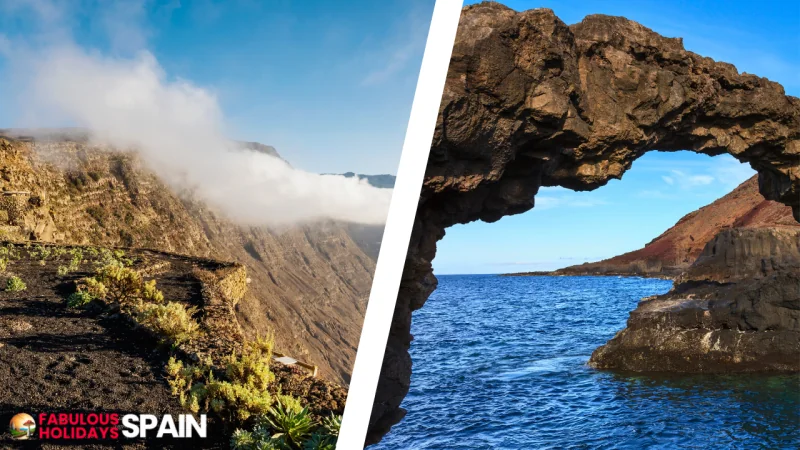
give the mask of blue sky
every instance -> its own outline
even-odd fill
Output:
[[[724,195],[755,172],[727,155],[713,158],[685,151],[676,153],[651,152],[637,160],[621,180],[614,180],[593,192],[574,192],[559,188],[543,188],[536,199],[537,207],[524,214],[506,217],[493,224],[478,222],[449,228],[445,237],[439,244],[433,270],[439,274],[470,273],[499,273],[553,269],[587,261],[599,260],[639,248],[674,224],[682,216]],[[781,83],[790,95],[800,96],[800,3],[793,1],[768,1],[755,3],[751,1],[599,1],[539,0],[502,2],[518,11],[543,6],[550,8],[568,24],[579,22],[584,16],[596,13],[628,17],[666,36],[683,37],[686,48],[702,55],[734,64],[740,71],[757,74]]]
[[[112,56],[128,57],[145,48],[154,55],[170,79],[184,79],[214,93],[224,113],[228,136],[272,145],[296,167],[317,172],[396,173],[434,1],[430,0],[351,1],[347,2],[309,1],[143,1],[103,2],[88,0],[72,2],[53,0],[1,0],[0,5],[0,50],[3,46],[36,45],[61,38],[58,33],[65,33],[81,47]],[[0,128],[18,125],[14,109],[0,99]],[[0,80],[6,77],[8,64],[0,51]],[[10,97],[9,92],[0,84],[0,97]]]

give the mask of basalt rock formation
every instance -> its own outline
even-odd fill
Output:
[[[771,228],[733,228],[724,230],[708,243],[695,263],[677,279],[672,291],[664,295],[644,298],[630,315],[626,328],[592,354],[589,364],[597,368],[636,371],[713,372],[783,370],[800,371],[800,227],[775,227]]]
[[[743,183],[731,192],[710,204],[688,214],[683,217],[673,226],[640,249],[600,261],[571,266],[556,270],[549,274],[556,275],[633,275],[649,277],[674,278],[684,272],[700,255],[707,243],[716,237],[719,232],[727,228],[760,228],[778,226],[796,227],[800,226],[793,218],[791,208],[780,203],[764,199],[758,190],[757,175]]]
[[[236,314],[246,336],[250,338],[274,329],[277,351],[319,366],[321,376],[340,383],[349,381],[376,261],[364,253],[350,236],[347,225],[333,222],[279,229],[239,226],[216,213],[189,192],[176,192],[145,167],[135,154],[92,145],[81,133],[54,132],[47,135],[38,135],[33,138],[0,138],[0,238],[18,241],[32,239],[45,242],[146,248],[237,262],[246,266],[250,283],[246,296],[236,305]],[[274,148],[245,142],[245,150],[274,153]]]
[[[399,404],[408,392],[411,368],[409,353],[411,312],[422,307],[437,284],[431,266],[438,240],[444,237],[447,226],[479,220],[490,222],[532,209],[539,186],[561,186],[576,190],[591,190],[604,185],[610,178],[620,178],[636,158],[650,150],[691,150],[710,155],[728,153],[757,169],[759,190],[765,198],[791,206],[796,220],[800,214],[800,99],[786,95],[781,85],[753,75],[739,74],[734,66],[686,51],[680,38],[666,38],[626,18],[593,15],[569,27],[546,8],[517,12],[493,2],[467,6],[462,12],[442,101],[372,414],[368,443],[376,440],[404,415]]]

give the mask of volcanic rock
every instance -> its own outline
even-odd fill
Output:
[[[754,75],[739,73],[734,66],[684,50],[681,39],[664,37],[639,24],[622,17],[592,15],[569,27],[546,8],[518,12],[494,2],[467,6],[462,13],[449,68],[374,405],[367,442],[377,441],[402,415],[399,406],[408,391],[411,369],[409,351],[412,311],[421,308],[436,285],[431,262],[447,226],[479,220],[490,222],[532,209],[539,186],[560,186],[576,190],[592,190],[623,174],[639,156],[650,150],[691,150],[713,156],[728,153],[757,170],[759,190],[764,197],[791,206],[795,220],[800,218],[800,99],[786,95],[781,85]]]
[[[673,226],[640,249],[597,262],[586,263],[556,270],[549,274],[556,275],[633,275],[651,277],[673,278],[679,275],[695,261],[709,241],[715,238],[720,231],[728,227],[749,228],[757,228],[775,226],[795,227],[800,226],[793,218],[791,208],[778,202],[766,200],[758,191],[757,176],[753,176],[731,192],[710,204],[688,214],[683,217]]]
[[[709,372],[800,370],[800,227],[727,229],[708,242],[699,258],[678,279],[668,294],[643,299],[631,314],[626,327],[611,340],[592,354],[589,364],[595,368],[637,371]]]

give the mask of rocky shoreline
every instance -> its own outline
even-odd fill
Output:
[[[698,260],[678,278],[668,294],[643,299],[631,314],[626,327],[607,343],[596,350],[591,357],[588,365],[600,369],[613,369],[642,372],[721,372],[800,371],[800,229],[778,227],[759,229],[732,229],[723,231],[707,244]]]
[[[727,153],[758,171],[757,189],[764,198],[790,206],[794,222],[800,220],[800,171],[797,158],[800,140],[800,100],[786,94],[782,86],[763,78],[738,72],[734,66],[686,51],[680,38],[663,37],[644,26],[621,17],[594,15],[568,26],[548,8],[518,12],[497,3],[487,2],[465,7],[461,15],[392,322],[373,409],[367,443],[375,442],[404,415],[400,406],[410,386],[412,363],[410,353],[412,312],[421,309],[437,284],[432,265],[437,246],[449,226],[481,220],[491,222],[532,209],[541,186],[556,186],[583,191],[593,190],[621,177],[644,152],[690,150],[712,156]],[[775,290],[767,279],[759,290],[731,298],[730,315],[746,322],[759,314],[764,303],[787,313],[795,310],[778,304],[782,293],[793,290],[791,274],[773,297],[762,298]]]

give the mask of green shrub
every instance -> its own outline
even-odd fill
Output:
[[[274,400],[267,390],[258,390],[252,384],[235,382],[215,379],[211,367],[211,361],[198,365],[185,365],[181,362],[171,357],[167,365],[168,382],[172,389],[172,394],[178,396],[182,406],[196,413],[202,409],[215,411],[226,423],[238,423],[243,422],[252,416],[266,413]]]
[[[172,389],[172,394],[178,396],[182,405],[194,413],[202,410],[215,412],[225,423],[239,425],[255,418],[255,427],[251,430],[235,430],[229,443],[233,449],[248,450],[276,449],[285,450],[334,450],[338,437],[342,417],[332,415],[317,423],[298,398],[280,394],[280,388],[275,386],[275,376],[269,370],[275,336],[271,335],[246,343],[242,351],[231,354],[227,359],[223,379],[216,380],[210,359],[197,365],[186,365],[174,358],[170,358],[166,368],[168,381]],[[269,393],[278,390],[276,396]]]
[[[203,365],[191,365],[183,366],[182,362],[171,359],[167,366],[168,380],[174,395],[178,395],[182,405],[196,413],[201,409],[214,411],[226,422],[236,424],[242,423],[251,417],[266,414],[275,400],[268,390],[270,384],[274,382],[275,376],[270,370],[273,342],[272,335],[265,338],[260,337],[246,344],[242,352],[234,353],[227,358],[224,379],[218,380],[213,376],[210,360]]]
[[[255,448],[256,443],[257,439],[253,432],[238,429],[234,431],[234,432],[231,438],[230,445],[233,450],[249,450]]]
[[[342,417],[341,415],[335,415],[331,413],[330,416],[323,419],[321,425],[325,432],[326,433],[331,436],[338,437],[341,425]]]
[[[71,258],[69,267],[72,272],[78,270],[83,260],[83,253],[81,249],[75,248],[70,251]]]
[[[302,411],[303,407],[299,399],[296,398],[289,395],[282,395],[277,395],[277,400],[286,410],[296,412]]]
[[[333,436],[327,435],[317,432],[316,432],[303,444],[303,450],[335,450],[336,446],[337,438]]]
[[[21,253],[14,244],[10,243],[4,246],[0,246],[0,256],[5,256],[9,260],[17,260],[21,259]]]
[[[62,256],[67,253],[67,252],[66,248],[62,247],[55,247],[52,251],[53,258],[57,261],[60,261],[61,257]]]
[[[95,298],[101,299],[105,299],[108,293],[108,290],[103,283],[99,281],[95,278],[84,278],[78,285],[78,290],[85,292],[91,295]]]
[[[156,288],[156,280],[151,280],[151,281],[143,283],[142,290],[142,296],[144,300],[160,304],[164,302],[164,297],[162,292]]]
[[[256,340],[247,342],[244,346],[243,351],[239,354],[233,354],[228,357],[226,368],[226,375],[228,379],[235,383],[246,384],[251,384],[255,388],[259,390],[264,390],[276,379],[270,370],[270,365],[274,343],[274,338],[271,334],[263,338],[259,336]]]
[[[246,431],[238,429],[234,432],[230,442],[231,448],[235,450],[291,450],[292,448],[282,436],[272,437],[270,428],[260,425],[255,427],[253,431]]]
[[[275,432],[271,437],[283,437],[291,448],[300,448],[303,444],[310,436],[316,426],[309,413],[306,407],[297,412],[285,409],[281,402],[277,402],[274,407],[270,408],[267,415],[261,417],[261,425],[266,425]]]
[[[138,310],[135,319],[140,323],[155,333],[165,338],[170,340],[175,344],[179,344],[193,340],[199,334],[199,325],[192,317],[198,310],[193,307],[186,308],[183,304],[176,302],[169,302],[165,304],[143,303],[137,306]]]
[[[201,389],[199,385],[194,385],[189,399],[198,402],[202,399],[208,402],[209,407],[222,418],[229,423],[242,423],[254,415],[260,415],[268,412],[273,402],[273,398],[267,390],[259,390],[251,384],[244,384],[226,381],[219,381],[211,379]]]
[[[68,265],[60,265],[57,269],[57,274],[60,276],[64,276],[68,274],[76,271],[80,269],[80,265],[83,260],[83,254],[82,250],[76,248],[69,251],[69,253],[71,256],[70,261]]]
[[[109,265],[116,266],[125,267],[133,265],[133,260],[125,256],[125,252],[121,250],[116,250],[112,251],[106,248],[100,248],[102,249],[96,250],[97,260],[95,264],[100,267],[109,266]]]
[[[167,379],[172,391],[172,394],[180,397],[181,404],[185,406],[186,400],[186,393],[195,383],[195,381],[202,379],[206,371],[210,371],[210,364],[203,366],[198,366],[190,365],[184,366],[183,362],[171,356],[166,367]]]
[[[76,291],[67,298],[67,306],[70,308],[82,308],[96,298],[88,292],[84,291]]]
[[[143,284],[141,275],[135,270],[111,263],[100,268],[94,278],[105,286],[107,292],[105,297],[111,301],[116,302],[125,307],[129,306],[136,300],[140,298]]]
[[[39,244],[37,244],[28,252],[31,257],[40,260],[40,263],[44,262],[52,253],[52,250]]]
[[[248,450],[272,449],[289,450],[334,450],[338,438],[325,433],[323,428],[314,422],[307,409],[303,408],[299,411],[288,411],[282,408],[279,401],[275,408],[271,408],[267,415],[262,416],[252,431],[237,430],[233,433],[230,444],[233,449]]]
[[[319,450],[334,450],[337,442],[341,420],[341,416],[332,415],[324,419],[319,423],[315,422],[309,413],[307,408],[293,409],[287,408],[284,396],[279,396],[281,401],[276,402],[274,407],[270,408],[267,414],[259,417],[257,424],[252,431],[236,430],[231,438],[231,447],[241,449],[260,449]],[[300,401],[288,396],[291,400],[287,402],[293,404]]]
[[[24,283],[22,279],[16,276],[13,276],[7,279],[6,287],[6,291],[11,292],[17,292],[26,290],[27,288],[26,284]]]

